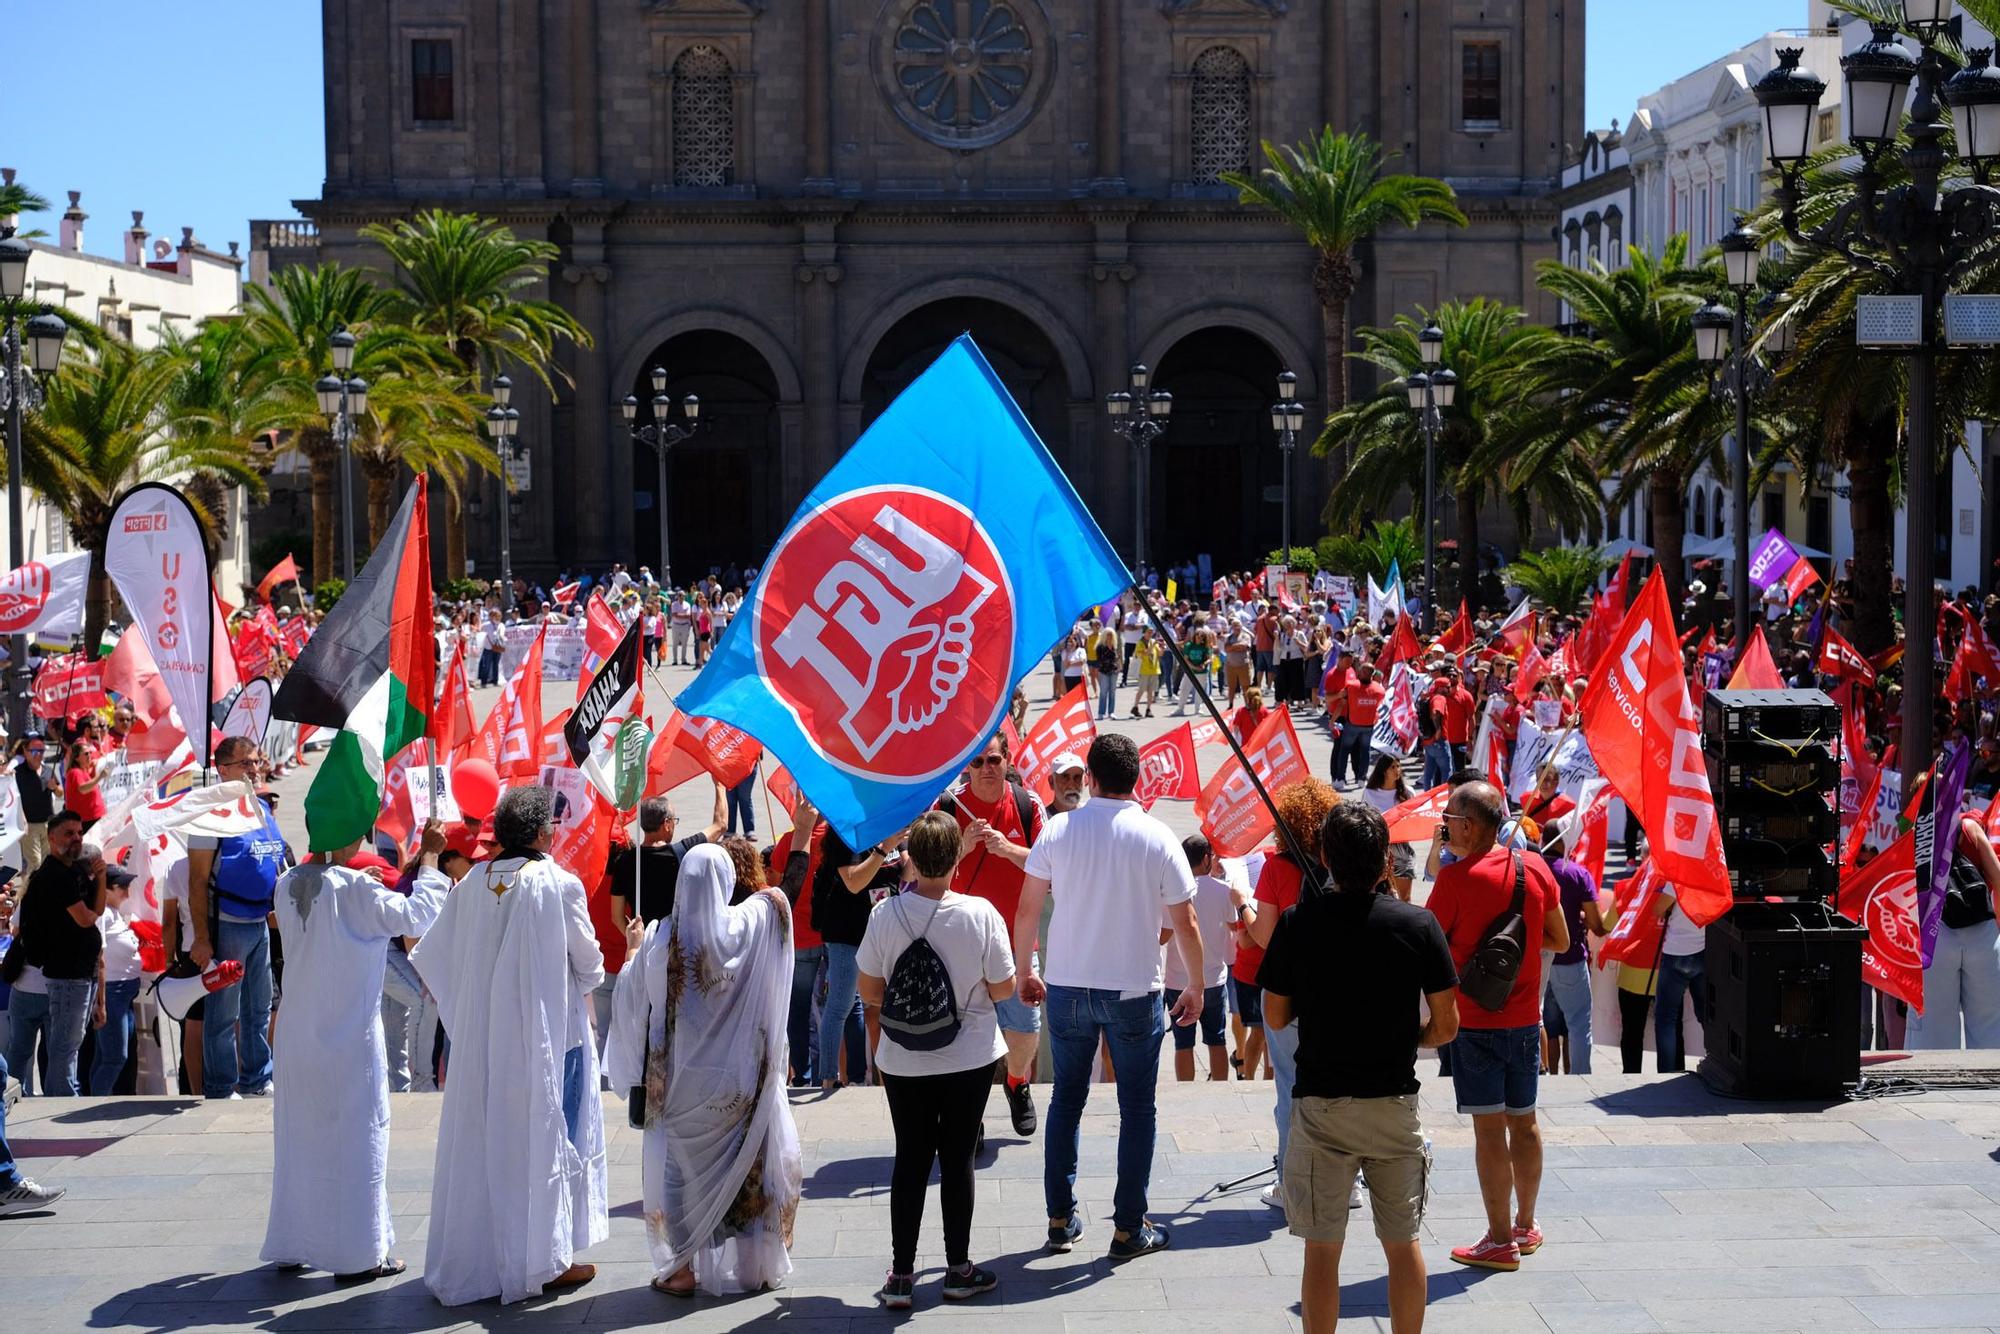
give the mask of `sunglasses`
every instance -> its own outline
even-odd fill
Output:
[[[970,761],[968,767],[975,769],[987,767],[998,767],[1004,764],[1004,758],[1000,756],[979,756]]]

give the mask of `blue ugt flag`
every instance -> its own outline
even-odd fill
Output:
[[[1014,687],[1071,626],[1078,611],[1101,603],[1132,582],[1121,561],[969,335],[961,335],[870,427],[805,500],[764,564],[745,610],[731,621],[714,655],[677,703],[687,714],[717,718],[751,734],[786,765],[797,784],[851,847],[864,847],[901,828],[927,809],[1005,718]]]

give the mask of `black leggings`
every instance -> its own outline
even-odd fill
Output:
[[[1652,1001],[1651,992],[1634,992],[1620,988],[1617,995],[1621,1018],[1621,1034],[1620,1041],[1624,1074],[1643,1073],[1643,1058],[1647,1015]]]
[[[972,1069],[928,1076],[882,1075],[897,1143],[891,1185],[892,1271],[902,1275],[912,1274],[933,1162],[938,1163],[947,1264],[953,1268],[969,1263],[969,1238],[974,1202],[973,1159],[979,1124],[994,1080],[997,1061]]]

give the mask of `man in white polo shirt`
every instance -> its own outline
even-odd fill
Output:
[[[1192,901],[1195,883],[1178,838],[1131,799],[1139,772],[1138,748],[1129,735],[1109,734],[1095,738],[1086,757],[1093,799],[1077,809],[1052,815],[1029,853],[1013,931],[1020,1000],[1045,1006],[1055,1077],[1045,1130],[1045,1192],[1049,1217],[1048,1250],[1067,1253],[1083,1233],[1074,1198],[1080,1121],[1101,1039],[1108,1041],[1115,1070],[1120,1121],[1110,1258],[1118,1262],[1167,1247],[1169,1233],[1144,1218],[1156,1130],[1156,1087],[1164,1024],[1159,926],[1164,913],[1194,985],[1180,993],[1169,1014],[1177,1024],[1195,1025],[1203,1008],[1203,950]],[[1042,944],[1045,978],[1030,967],[1045,899],[1053,892],[1055,908]]]

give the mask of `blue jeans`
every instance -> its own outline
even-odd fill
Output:
[[[753,771],[738,784],[726,790],[728,832],[754,838],[755,834],[753,799],[757,773]]]
[[[564,1058],[562,1092],[563,1112],[567,1138],[573,1145],[576,1141],[583,1096],[583,1046],[567,1049]]]
[[[824,945],[794,949],[795,962],[788,1018],[788,1045],[794,1085],[811,1085],[815,1051],[814,996],[825,952]]]
[[[1540,1024],[1500,1029],[1461,1029],[1451,1045],[1451,1074],[1459,1113],[1474,1116],[1496,1114],[1527,1116],[1536,1110],[1540,1069]]]
[[[1452,747],[1447,743],[1441,740],[1423,746],[1423,766],[1422,788],[1427,791],[1447,781],[1454,767]]]
[[[1372,726],[1344,721],[1340,726],[1340,731],[1333,759],[1332,780],[1337,783],[1350,773],[1354,781],[1366,783],[1372,759]]]
[[[1114,717],[1116,712],[1116,698],[1119,681],[1117,672],[1105,673],[1101,671],[1098,675],[1099,689],[1099,698],[1096,716],[1100,718]]]
[[[498,649],[482,649],[477,664],[477,684],[484,686],[498,685],[500,663],[502,655]]]
[[[78,1053],[90,1015],[94,982],[87,979],[74,980],[47,979],[45,995],[12,991],[9,1008],[11,1030],[6,1062],[23,1084],[24,1093],[35,1092],[35,1041],[39,1034],[46,1058],[45,1096],[77,1097],[81,1092],[78,1080]]]
[[[1552,963],[1548,969],[1547,986],[1559,1011],[1568,1035],[1571,1073],[1587,1075],[1591,1073],[1591,1012],[1592,1002],[1588,959],[1573,963]]]
[[[0,1096],[0,1190],[11,1189],[20,1183],[21,1178],[15,1167],[15,1162],[5,1134],[5,1098]],[[4,1094],[8,1076],[9,1066],[4,1057],[0,1057],[0,1094]]]
[[[1685,1070],[1685,1052],[1682,1027],[1684,993],[1692,992],[1697,1022],[1705,1027],[1707,1018],[1704,978],[1705,972],[1705,953],[1686,955],[1662,955],[1657,976],[1658,1000],[1655,1017],[1657,1068],[1660,1072],[1677,1072]]]
[[[827,942],[824,947],[826,952],[826,988],[817,1041],[817,1059],[814,1076],[823,1085],[838,1078],[840,1044],[852,1018],[860,1016],[862,1007],[858,995],[858,947]],[[848,1081],[855,1085],[866,1081],[865,1040],[849,1043]]]
[[[1296,1082],[1299,1041],[1298,1026],[1296,1020],[1282,1029],[1264,1024],[1267,1048],[1273,1068],[1276,1096],[1274,1110],[1278,1139],[1277,1171],[1281,1180],[1291,1130],[1293,1089]]]
[[[273,993],[268,926],[264,921],[242,922],[220,919],[215,923],[214,958],[239,961],[245,966],[241,983],[208,993],[205,1002],[203,1044],[204,1057],[203,1090],[207,1098],[226,1098],[233,1092],[254,1093],[272,1080],[272,1063],[269,1029]]]
[[[1129,1235],[1143,1226],[1156,1134],[1156,1088],[1165,1017],[1159,991],[1125,1000],[1112,990],[1049,986],[1045,1006],[1055,1075],[1045,1128],[1045,1199],[1049,1219],[1071,1218],[1076,1212],[1075,1186],[1081,1119],[1102,1038],[1108,1040],[1115,1074],[1119,1117],[1113,1214],[1114,1228]]]
[[[141,984],[139,979],[105,983],[106,1024],[96,1031],[94,1056],[87,1083],[88,1094],[97,1097],[113,1096],[115,1086],[130,1056],[135,1028],[133,1009]]]

